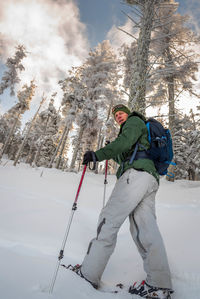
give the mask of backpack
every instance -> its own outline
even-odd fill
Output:
[[[171,177],[174,175],[171,173],[168,174],[168,168],[170,164],[177,165],[172,162],[173,156],[173,147],[171,135],[170,130],[163,127],[163,126],[160,122],[153,118],[149,118],[146,122],[143,117],[138,112],[133,112],[130,116],[137,116],[141,118],[145,122],[148,132],[148,140],[150,144],[150,149],[144,149],[144,151],[138,151],[139,146],[143,146],[138,143],[136,144],[135,149],[130,159],[130,165],[135,159],[147,158],[153,160],[156,169],[160,175],[167,175]]]

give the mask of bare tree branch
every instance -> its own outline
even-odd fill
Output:
[[[131,34],[119,27],[117,27],[119,30],[125,33],[133,38],[137,41],[137,38],[135,37]]]
[[[132,10],[132,14],[133,13],[139,17],[140,19],[142,16],[142,15],[138,13],[137,12],[137,11]]]
[[[136,24],[136,26],[134,26],[140,28],[140,24],[139,26],[140,22],[138,23],[126,13],[123,11],[121,12],[128,17],[132,22]]]

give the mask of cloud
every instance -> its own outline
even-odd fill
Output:
[[[107,35],[107,39],[109,39],[111,44],[114,49],[118,49],[119,48],[125,43],[129,45],[135,40],[133,37],[127,34],[128,33],[134,36],[137,37],[138,35],[137,31],[133,28],[133,23],[129,18],[123,26],[120,26],[120,28],[127,32],[127,33],[123,32],[116,27],[116,25],[113,25],[111,29],[109,31]]]
[[[67,71],[73,66],[80,65],[86,56],[89,50],[89,46],[86,34],[86,26],[80,21],[79,10],[76,4],[73,0],[63,1],[65,0],[7,0],[5,1],[0,1],[0,39],[2,59],[4,63],[8,57],[13,56],[15,51],[15,47],[19,44],[23,44],[28,52],[27,57],[22,61],[26,70],[19,75],[22,80],[21,84],[28,83],[34,78],[38,86],[37,93],[41,98],[42,93],[51,94],[58,88],[57,82],[61,79],[65,78]]]

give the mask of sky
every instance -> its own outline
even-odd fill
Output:
[[[100,42],[108,38],[115,49],[125,42],[131,42],[131,38],[117,29],[118,26],[125,26],[128,32],[131,25],[127,18],[122,11],[130,12],[130,8],[122,2],[124,0],[8,0],[6,1],[0,0],[0,50],[1,56],[0,75],[2,75],[6,59],[14,55],[15,47],[19,44],[25,45],[28,53],[27,57],[23,61],[26,70],[20,74],[21,82],[21,86],[17,86],[18,90],[24,83],[28,83],[34,78],[38,87],[34,100],[35,109],[41,98],[43,91],[48,97],[55,92],[57,92],[56,105],[60,104],[61,92],[58,86],[57,82],[61,79],[65,78],[68,70],[73,66],[80,65],[85,59],[90,49],[95,47]],[[191,17],[191,27],[200,33],[200,5],[199,0],[179,0],[179,12],[182,14],[189,14]],[[4,113],[9,108],[18,100],[9,96],[9,91],[6,91],[0,98],[0,113]]]
[[[108,33],[113,26],[122,26],[126,23],[127,19],[123,12],[130,12],[130,8],[122,2],[123,0],[77,0],[77,3],[80,10],[80,18],[83,23],[87,25],[88,37],[91,47],[96,46],[97,43],[102,41],[107,38]],[[200,25],[200,4],[199,0],[193,0],[189,1],[185,0],[179,0],[179,5],[178,12],[182,14],[188,14],[192,18],[193,28],[198,30]]]
[[[80,10],[80,18],[83,23],[87,26],[88,37],[91,47],[95,46],[100,42],[107,38],[107,35],[113,25],[119,26],[123,25],[126,21],[126,16],[121,12],[126,8],[124,4],[123,5],[121,0],[77,0],[77,3]]]

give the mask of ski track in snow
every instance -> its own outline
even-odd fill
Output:
[[[0,294],[2,299],[87,299],[91,298],[98,299],[109,299],[113,298],[120,299],[136,299],[141,297],[128,294],[125,289],[116,294],[108,293],[113,290],[116,283],[122,282],[126,287],[135,281],[144,279],[144,273],[141,260],[130,237],[127,220],[120,230],[116,249],[108,264],[102,279],[101,289],[97,291],[85,281],[72,272],[60,267],[53,295],[48,293],[49,288],[67,223],[81,174],[66,173],[53,169],[35,169],[23,164],[13,167],[10,162],[0,165]],[[198,234],[198,228],[200,224],[200,183],[187,181],[168,182],[162,179],[156,202],[158,221],[167,249],[175,292],[173,299],[200,299],[200,261],[199,257],[200,245]],[[99,213],[102,207],[103,185],[104,176],[87,172],[83,184],[78,203],[78,209],[74,217],[68,241],[65,248],[65,256],[62,262],[66,264],[81,263],[87,248],[89,240],[94,236]],[[115,182],[115,176],[108,176],[108,181],[106,197],[110,194]]]

